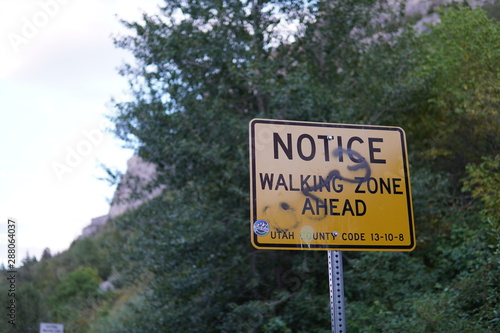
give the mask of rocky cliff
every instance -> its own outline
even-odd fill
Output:
[[[145,202],[158,195],[162,192],[163,187],[154,187],[152,183],[155,177],[156,172],[156,168],[154,164],[145,161],[137,155],[133,155],[127,162],[127,168],[126,172],[121,179],[113,196],[108,214],[91,219],[91,224],[83,229],[80,238],[87,237],[95,233],[99,227],[105,224],[108,220],[138,207]]]

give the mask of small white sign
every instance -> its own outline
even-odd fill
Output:
[[[40,326],[40,333],[64,333],[64,324],[48,323],[41,323]]]

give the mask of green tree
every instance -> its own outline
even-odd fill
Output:
[[[82,267],[71,272],[64,276],[55,291],[54,299],[60,303],[64,303],[76,299],[83,299],[96,296],[98,293],[98,289],[100,281],[97,270],[94,268],[86,267]]]
[[[490,155],[499,151],[500,133],[499,108],[500,104],[500,55],[497,51],[500,47],[500,28],[499,23],[488,18],[483,10],[472,10],[466,6],[441,10],[441,23],[431,29],[430,33],[420,37],[422,47],[419,52],[420,63],[412,77],[423,82],[427,96],[419,106],[419,115],[424,122],[416,126],[424,137],[428,149],[422,157],[436,161],[437,164],[461,177],[465,174],[465,165],[478,162],[482,156]]]
[[[41,260],[43,260],[50,259],[52,256],[51,252],[49,248],[45,248],[42,254]]]
[[[130,78],[133,101],[116,104],[116,135],[137,148],[139,155],[159,166],[158,183],[169,186],[165,197],[156,199],[117,221],[118,227],[129,235],[120,248],[127,256],[153,273],[153,280],[140,307],[141,321],[116,329],[151,331],[156,330],[206,332],[243,330],[256,331],[263,326],[270,332],[281,328],[296,331],[323,331],[329,324],[326,254],[264,253],[253,249],[248,240],[248,174],[247,123],[253,117],[267,117],[325,121],[352,116],[353,110],[337,100],[348,87],[344,81],[357,69],[375,34],[395,28],[372,18],[389,13],[395,17],[384,1],[334,1],[305,3],[293,1],[210,1],[198,2],[166,1],[159,16],[145,16],[143,23],[126,23],[135,35],[116,40],[117,46],[130,50],[136,58],[137,67],[127,66],[121,72]],[[279,21],[297,24],[298,32],[286,40],[278,27]],[[304,270],[304,260],[311,262]]]
[[[346,275],[355,285],[346,290],[350,328],[365,332],[491,331],[497,327],[495,313],[498,296],[494,251],[490,248],[477,206],[468,207],[469,197],[458,190],[467,164],[498,151],[498,56],[498,26],[479,10],[453,9],[442,12],[442,22],[425,36],[401,27],[399,17],[385,1],[230,1],[166,1],[158,16],[144,16],[142,22],[126,23],[133,35],[116,40],[116,45],[134,53],[137,66],[125,66],[121,73],[130,79],[132,101],[116,104],[116,134],[137,149],[139,155],[159,166],[157,184],[168,186],[164,194],[116,220],[119,235],[122,267],[131,262],[136,281],[149,282],[139,302],[131,302],[123,324],[106,329],[117,332],[188,331],[192,332],[247,331],[329,332],[328,290],[325,253],[302,253],[255,251],[248,242],[248,174],[247,123],[255,117],[319,121],[339,121],[400,125],[408,131],[414,175],[414,199],[418,238],[417,250],[411,254],[373,253],[346,253]],[[293,22],[298,32],[287,36],[279,29],[279,22]],[[470,171],[472,185],[480,180]]]
[[[53,322],[65,323],[65,329],[71,332],[80,333],[88,331],[90,324],[90,320],[89,315],[93,313],[92,309],[97,306],[98,300],[100,296],[98,288],[100,281],[97,269],[88,267],[81,267],[63,276],[60,282],[56,287],[54,293],[49,300],[51,311],[50,317]]]
[[[494,156],[484,156],[481,163],[468,165],[466,168],[468,176],[464,181],[464,191],[470,191],[473,198],[480,200],[484,207],[481,211],[484,219],[488,221],[494,229],[498,230],[500,222],[500,213],[498,209],[500,206],[500,195],[498,189],[500,186],[500,155],[496,155]]]

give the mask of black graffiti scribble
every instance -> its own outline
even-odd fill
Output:
[[[303,188],[301,192],[305,195],[315,200],[319,200],[319,197],[311,193],[321,190],[327,183],[331,182],[335,178],[351,183],[355,183],[366,182],[370,179],[371,173],[371,169],[369,164],[363,156],[359,153],[350,149],[339,148],[333,151],[333,156],[338,157],[345,152],[350,156],[352,160],[359,160],[359,163],[356,165],[346,167],[351,171],[356,171],[361,169],[365,169],[365,175],[362,177],[349,178],[341,175],[339,170],[334,170],[330,171],[324,183],[319,183],[313,187]]]
[[[272,226],[277,232],[281,232],[284,233],[290,230],[296,229],[301,223],[301,222],[297,217],[296,212],[295,214],[295,209],[285,202],[281,202],[283,203],[280,203],[280,208],[293,214],[293,218],[294,222],[292,226],[288,228],[282,228],[278,226]],[[268,206],[265,206],[263,210],[264,214],[265,213],[272,207]]]
[[[320,198],[311,192],[319,191],[329,183],[333,181],[334,178],[351,183],[357,183],[369,181],[371,174],[371,169],[369,164],[365,158],[359,153],[351,149],[338,148],[331,153],[335,157],[339,157],[346,152],[352,161],[357,161],[355,165],[348,166],[347,169],[353,172],[360,170],[365,170],[364,176],[352,178],[342,176],[339,170],[333,170],[329,172],[325,181],[326,182],[319,183],[312,187],[308,186],[301,190],[302,194],[314,200],[320,200]],[[293,208],[286,202],[281,202],[279,207],[285,211],[293,213],[294,217],[294,224],[289,228],[282,228],[278,226],[274,228],[279,232],[285,232],[297,228],[301,223],[299,218],[297,218],[297,214]],[[310,218],[317,220],[322,220],[327,216],[325,214],[319,216]],[[263,211],[265,212],[271,207],[266,206]]]

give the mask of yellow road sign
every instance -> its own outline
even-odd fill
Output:
[[[404,130],[397,127],[320,123],[276,120],[254,119],[250,123],[251,223],[251,242],[258,249],[391,251],[411,251],[416,246],[408,162]]]

